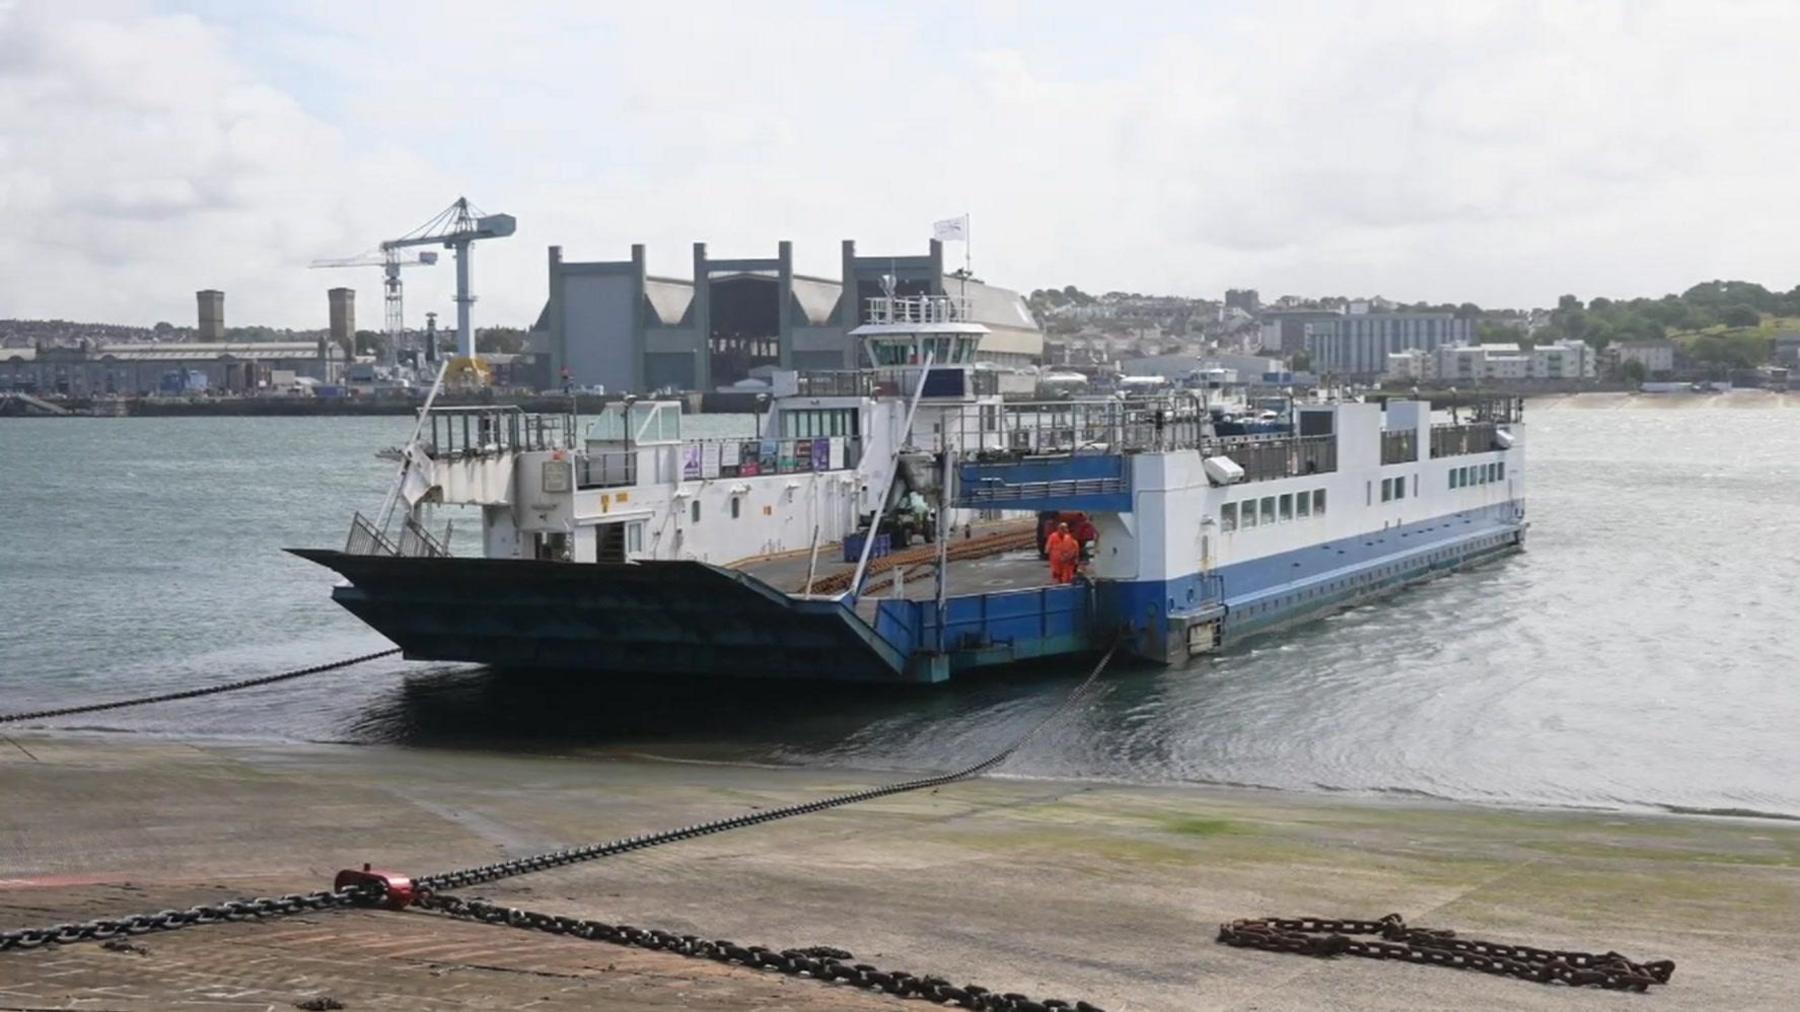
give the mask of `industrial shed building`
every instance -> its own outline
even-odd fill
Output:
[[[859,324],[865,299],[883,295],[883,276],[893,275],[899,295],[941,294],[966,295],[973,319],[991,329],[976,357],[995,364],[1024,365],[1041,361],[1044,335],[1018,293],[944,272],[943,246],[933,239],[926,255],[859,257],[853,240],[842,242],[841,280],[795,274],[791,242],[779,242],[775,258],[710,258],[705,243],[694,243],[692,279],[657,277],[646,272],[644,245],[633,245],[629,261],[566,262],[558,245],[549,248],[549,300],[534,328],[534,345],[548,352],[548,378],[584,387],[602,385],[610,391],[707,390],[741,381],[760,365],[799,370],[851,369],[863,366],[861,349],[848,332]]]

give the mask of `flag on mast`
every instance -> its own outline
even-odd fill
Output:
[[[934,238],[941,242],[956,241],[967,241],[969,229],[969,215],[965,214],[958,217],[934,222],[933,228]]]

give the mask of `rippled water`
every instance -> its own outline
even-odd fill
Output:
[[[1800,814],[1798,601],[1800,596],[1800,410],[1550,409],[1532,411],[1528,498],[1533,525],[1528,552],[1265,640],[1184,670],[1130,669],[1110,673],[1100,700],[1057,726],[1009,763],[1008,772],[1157,781],[1208,781],[1311,790],[1409,793],[1492,801]],[[0,486],[8,510],[0,535],[0,712],[264,673],[377,648],[383,641],[327,600],[332,576],[277,549],[340,542],[350,508],[376,508],[389,471],[371,452],[404,437],[405,419],[113,419],[0,422]],[[675,678],[617,687],[588,676],[495,677],[480,669],[387,662],[254,692],[89,718],[75,726],[117,731],[544,749],[611,749],[693,757],[889,768],[938,768],[981,756],[1051,707],[1083,672],[1067,665],[931,690],[840,690],[778,686],[693,686]]]

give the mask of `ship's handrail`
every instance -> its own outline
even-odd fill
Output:
[[[1414,462],[1418,460],[1417,436],[1415,430],[1401,429],[1399,430],[1384,430],[1382,434],[1382,464],[1387,465]]]
[[[434,408],[426,414],[426,423],[431,435],[423,448],[433,460],[508,452],[566,450],[575,447],[574,418],[566,414],[527,413],[517,405],[480,405]]]
[[[971,319],[968,298],[951,295],[921,295],[917,296],[885,296],[865,299],[864,323],[880,325],[909,324],[929,324],[967,322]]]
[[[1490,421],[1441,424],[1432,426],[1430,436],[1430,454],[1433,458],[1490,452],[1498,448],[1496,436],[1499,428],[1498,423]]]

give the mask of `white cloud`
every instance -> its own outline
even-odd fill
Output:
[[[1121,8],[1098,20],[1088,8],[917,6],[897,9],[719,4],[634,10],[588,5],[317,3],[270,15],[251,7],[0,7],[0,198],[11,227],[0,233],[0,315],[187,319],[195,287],[225,287],[231,321],[316,325],[327,285],[349,281],[364,293],[365,321],[380,318],[375,274],[345,279],[301,270],[310,257],[352,252],[418,224],[460,192],[521,220],[517,237],[479,247],[477,281],[482,321],[529,321],[544,296],[544,246],[561,243],[572,258],[623,258],[631,241],[650,243],[653,270],[685,274],[694,239],[721,255],[772,255],[776,239],[795,239],[802,269],[835,274],[838,239],[856,238],[864,252],[919,250],[931,219],[972,211],[977,269],[1001,283],[1211,293],[1241,283],[1276,292],[1359,293],[1495,304],[1545,304],[1561,292],[1654,294],[1718,275],[1793,285],[1788,233],[1800,200],[1789,180],[1800,142],[1791,104],[1800,70],[1769,47],[1800,30],[1800,9],[1784,4],[1274,4]],[[448,309],[448,270],[409,274],[409,307]]]

